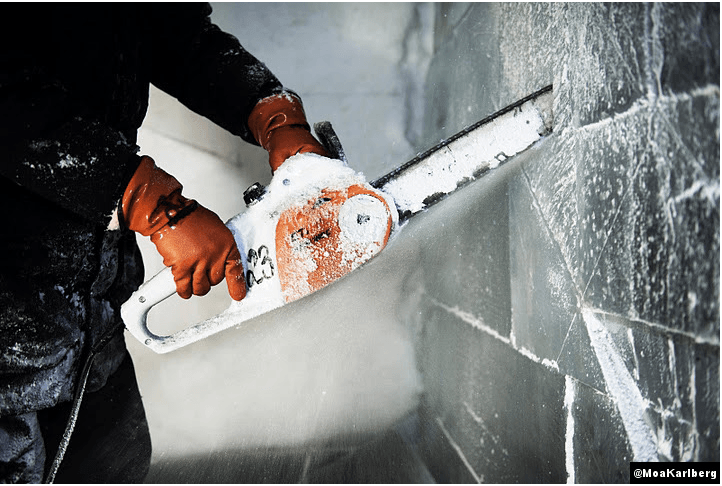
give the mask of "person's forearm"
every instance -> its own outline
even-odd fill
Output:
[[[245,49],[235,37],[219,29],[210,19],[210,10],[203,11],[192,5],[173,6],[173,15],[167,14],[165,4],[152,4],[148,7],[147,32],[153,39],[151,57],[151,83],[177,99],[189,108],[250,143],[256,143],[247,126],[248,117],[258,101],[283,90],[282,84],[264,64]],[[164,18],[178,20],[163,22]]]

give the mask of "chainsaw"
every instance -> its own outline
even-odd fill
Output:
[[[314,124],[314,131],[331,156],[300,153],[289,158],[277,169],[268,185],[254,184],[244,192],[245,210],[226,222],[241,253],[248,292],[242,301],[233,301],[226,310],[211,318],[168,336],[155,335],[147,326],[147,315],[151,308],[177,292],[170,268],[166,268],[143,284],[121,307],[121,315],[128,331],[144,345],[157,353],[170,352],[242,323],[319,290],[359,267],[379,253],[407,220],[536,144],[552,131],[552,87],[548,86],[481,120],[424,152],[387,174],[369,183],[362,174],[349,167],[343,148],[330,123],[322,122]]]

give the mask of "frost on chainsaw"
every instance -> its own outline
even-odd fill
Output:
[[[541,110],[530,103],[492,121],[454,141],[444,148],[434,153],[411,170],[406,171],[386,183],[382,189],[393,196],[400,213],[409,212],[413,214],[426,208],[432,198],[437,200],[455,190],[466,181],[471,180],[486,170],[496,168],[499,164],[523,151],[541,138],[541,134],[545,132],[545,119]]]
[[[348,200],[339,211],[340,243],[339,248],[342,255],[342,262],[353,270],[377,254],[383,247],[380,243],[387,234],[389,212],[381,201],[368,195],[358,195]]]
[[[391,230],[391,214],[387,204],[377,197],[371,189],[354,184],[348,187],[336,190],[325,189],[303,205],[295,205],[283,211],[276,226],[276,247],[279,276],[284,299],[289,303],[329,284],[353,270],[375,255],[383,248]]]

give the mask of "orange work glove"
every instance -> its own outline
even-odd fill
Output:
[[[211,287],[226,279],[230,296],[235,300],[241,300],[247,294],[239,251],[231,232],[215,213],[181,195],[182,186],[175,178],[156,166],[151,157],[143,156],[140,165],[134,174],[122,197],[122,216],[128,228],[150,238],[163,258],[163,263],[172,269],[177,292],[184,300],[194,294],[199,296],[207,294]]]
[[[265,98],[258,102],[249,116],[248,125],[256,141],[269,152],[269,163],[274,173],[287,158],[297,154],[311,152],[324,156],[329,156],[324,147],[312,136],[300,99],[289,93],[284,93]]]

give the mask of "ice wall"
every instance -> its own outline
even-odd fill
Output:
[[[411,223],[439,236],[423,248],[420,275],[409,297],[419,303],[408,319],[418,330],[418,350],[425,390],[419,446],[437,482],[628,482],[630,460],[719,461],[719,5],[713,4],[470,4],[436,4],[434,52],[427,81],[423,147],[548,84],[554,84],[555,134],[492,180],[481,181]]]

